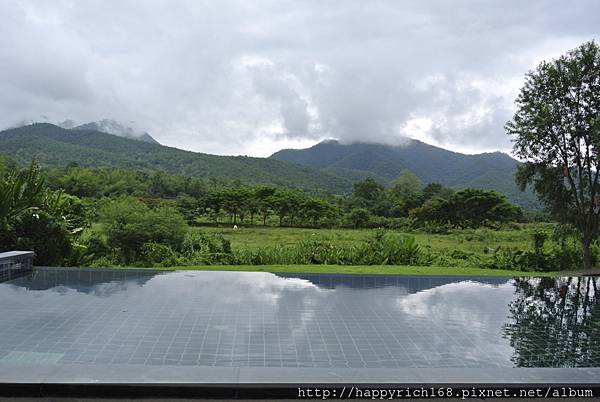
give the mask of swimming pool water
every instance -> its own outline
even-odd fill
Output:
[[[251,367],[339,367],[362,368],[450,367],[600,367],[600,308],[597,278],[481,278],[287,274],[235,272],[120,270],[42,268],[30,275],[0,284],[0,363],[156,365]]]

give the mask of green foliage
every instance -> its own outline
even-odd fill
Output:
[[[531,186],[556,219],[561,222],[571,224],[578,229],[581,241],[585,269],[592,267],[591,243],[599,235],[600,211],[600,186],[598,173],[600,169],[600,71],[600,48],[593,40],[550,62],[543,61],[535,70],[528,73],[525,84],[516,100],[517,110],[512,120],[506,124],[507,133],[514,137],[514,153],[526,162],[519,169],[516,179],[521,188]]]
[[[44,183],[43,179],[36,164],[32,163],[29,169],[19,172],[13,172],[5,176],[0,183],[0,227],[6,228],[10,221],[24,213],[29,213],[47,205],[49,194],[43,187]]]
[[[461,228],[491,226],[520,218],[520,209],[509,203],[504,196],[494,191],[471,189],[465,189],[452,194],[447,200],[439,197],[428,200],[420,207],[412,210],[410,215],[416,226],[427,224],[443,225],[447,224]]]
[[[140,250],[139,261],[144,265],[152,267],[153,266],[161,266],[166,267],[179,265],[181,261],[178,257],[178,253],[173,250],[170,246],[163,244],[153,242],[149,242],[143,244]]]
[[[400,236],[382,231],[378,231],[375,236],[366,246],[362,251],[363,259],[364,263],[370,265],[376,264],[387,265],[421,265],[420,262],[423,262],[421,248],[416,242],[414,237],[408,236]]]
[[[351,224],[354,228],[366,227],[366,226],[370,219],[370,212],[365,208],[353,208],[347,216],[347,219]]]
[[[429,265],[428,260],[413,237],[407,236],[398,236],[381,230],[371,240],[355,245],[343,245],[327,240],[314,238],[301,241],[290,247],[275,246],[263,247],[253,250],[242,250],[235,253],[236,263],[241,264],[257,265],[270,264],[325,264],[348,265],[398,265],[402,264],[421,265]]]
[[[567,270],[576,270],[581,264],[580,250],[575,244],[564,242],[554,247],[548,251],[544,249],[544,245],[549,237],[547,232],[541,231],[536,231],[532,233],[533,251],[521,250],[517,250],[499,247],[494,250],[493,258],[488,265],[489,268],[498,269],[504,269],[528,271],[540,271],[545,272]]]
[[[234,263],[234,258],[232,252],[230,241],[219,235],[209,235],[198,232],[192,232],[187,235],[182,246],[181,254],[187,263],[203,265],[226,264]]]
[[[419,178],[411,171],[407,169],[403,169],[398,177],[391,182],[390,186],[390,190],[393,196],[397,198],[403,198],[408,197],[412,195],[420,196],[422,192],[422,184]]]
[[[159,243],[178,251],[181,247],[187,230],[187,226],[184,219],[174,208],[163,206],[151,208],[134,198],[124,197],[113,201],[104,206],[100,213],[100,220],[103,225],[108,247],[118,250],[119,261],[126,264],[132,263],[141,260],[142,249],[146,243]]]
[[[269,158],[258,158],[239,156],[221,156],[190,152],[170,147],[115,136],[92,130],[69,130],[43,123],[7,130],[0,132],[0,148],[7,154],[16,155],[18,161],[28,162],[35,158],[42,166],[63,167],[72,162],[82,167],[105,167],[142,170],[149,173],[158,171],[198,178],[213,179],[231,184],[236,179],[248,184],[269,184],[281,187],[293,186],[311,191],[317,189],[325,190],[336,193],[348,193],[352,187],[352,181],[323,171],[318,169]],[[167,193],[171,192],[169,179],[157,178],[154,188],[157,192]]]
[[[2,154],[0,154],[0,177],[3,177],[9,173],[12,172],[16,171],[18,168],[17,163],[11,158]]]
[[[71,237],[82,230],[85,221],[80,202],[76,197],[66,196],[60,192],[49,191],[44,185],[44,181],[36,164],[32,163],[28,169],[21,171],[10,171],[0,178],[0,251],[5,251],[18,249],[34,251],[35,255],[34,262],[38,265],[60,265],[67,260],[72,250]]]
[[[370,178],[358,183],[356,194],[348,197],[261,185],[253,187],[237,182],[227,185],[216,180],[197,179],[160,172],[109,168],[91,169],[71,164],[66,168],[45,171],[52,188],[65,188],[85,198],[44,190],[43,209],[50,216],[61,216],[60,225],[68,236],[65,243],[47,242],[47,260],[57,265],[65,264],[103,266],[119,265],[152,266],[236,264],[307,264],[428,265],[433,263],[466,266],[481,266],[474,253],[432,251],[426,239],[386,232],[372,238],[365,237],[352,242],[340,241],[339,232],[331,238],[320,235],[322,229],[310,237],[291,242],[265,242],[258,236],[260,246],[256,248],[232,247],[231,241],[243,232],[251,229],[255,216],[260,217],[263,225],[324,228],[348,225],[353,227],[410,230],[407,210],[414,206],[422,208],[436,202],[461,204],[457,200],[465,203],[482,194],[468,190],[457,193],[440,185],[428,185],[422,192],[412,172],[404,172],[394,187],[387,189]],[[229,230],[236,222],[241,228],[232,232],[230,237],[210,233],[210,227],[188,233],[188,224],[206,226],[209,221],[219,224],[227,222]],[[440,233],[452,233],[451,224],[444,220],[425,220],[420,227]],[[477,231],[468,241],[492,241],[490,236]],[[29,223],[30,227],[42,233],[53,233],[50,226],[42,229]],[[68,254],[59,258],[49,254],[52,250]],[[93,226],[82,235],[73,236],[93,222]]]
[[[423,188],[422,195],[424,202],[431,199],[436,198],[448,199],[454,194],[454,190],[450,188],[445,187],[439,183],[429,183]]]
[[[32,214],[27,213],[20,215],[9,236],[10,249],[27,250],[33,250],[35,253],[35,261],[36,265],[46,265],[55,266],[63,264],[70,254],[72,250],[69,231],[60,221],[60,219],[43,211],[39,211]]]
[[[368,177],[363,180],[354,184],[353,196],[365,202],[369,202],[378,201],[385,190],[383,185],[379,183],[372,178]]]

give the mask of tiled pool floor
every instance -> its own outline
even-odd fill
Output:
[[[547,324],[549,317],[528,310],[541,301],[516,291],[523,284],[508,277],[495,279],[381,276],[290,275],[286,276],[264,273],[175,271],[38,269],[32,277],[17,279],[0,284],[0,305],[4,306],[0,320],[0,364],[166,365],[183,366],[345,368],[487,368],[526,366],[600,367],[600,345],[592,340],[600,331],[598,320],[573,322],[587,334],[576,339],[585,349],[559,364],[547,340],[548,326],[535,328],[535,318]],[[591,308],[598,312],[597,295],[588,296]],[[524,317],[528,319],[526,328],[519,325]]]

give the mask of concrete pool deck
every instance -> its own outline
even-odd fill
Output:
[[[524,389],[560,390],[563,386],[597,391],[600,377],[600,368],[501,368],[487,369],[423,368],[401,369],[336,369],[293,368],[219,367],[197,366],[187,367],[175,366],[54,364],[46,365],[0,364],[0,398],[43,398],[78,399],[101,398],[158,400],[164,398],[250,399],[295,399],[300,389],[325,389],[331,392],[351,392],[355,390],[420,389],[452,389],[456,394],[473,389],[508,390],[514,395]]]
[[[476,384],[593,384],[600,383],[600,368],[401,368],[397,369],[375,368],[362,369],[340,368],[222,367],[200,366],[136,365],[118,365],[52,364],[47,365],[31,364],[0,364],[0,384],[188,384],[337,384],[428,384],[435,383],[448,384],[452,383],[457,384],[471,383]]]

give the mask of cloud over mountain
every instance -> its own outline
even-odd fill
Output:
[[[398,144],[407,136],[462,151],[473,151],[511,148],[502,126],[512,113],[512,103],[527,71],[543,59],[557,56],[587,40],[600,38],[600,2],[583,0],[566,5],[561,1],[416,1],[332,2],[242,1],[211,2],[191,1],[66,1],[41,2],[8,0],[0,3],[0,58],[7,61],[0,66],[0,126],[9,127],[24,119],[94,121],[110,115],[118,121],[137,121],[160,142],[197,151],[230,154],[267,155],[283,147],[306,146],[324,138],[337,138],[344,142],[368,141]]]

